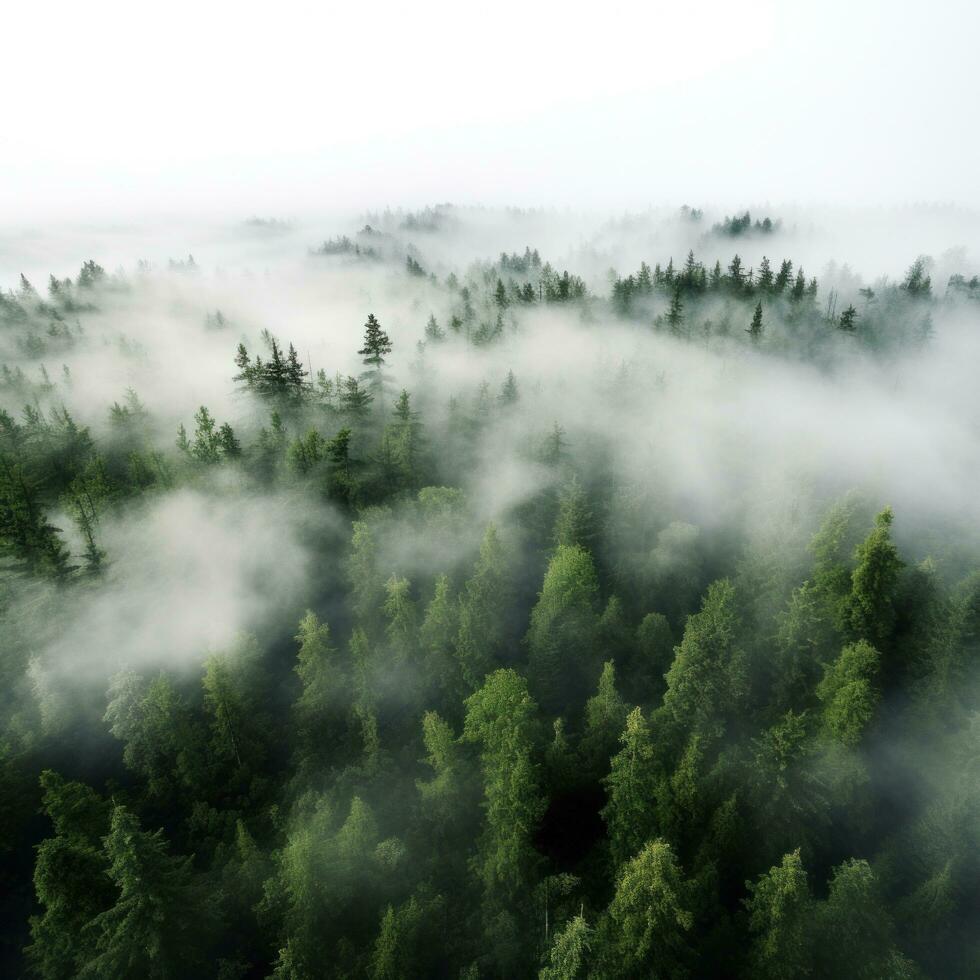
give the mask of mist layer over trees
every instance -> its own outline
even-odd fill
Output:
[[[980,243],[978,218],[963,212],[831,214],[686,208],[615,217],[438,207],[308,223],[258,217],[224,228],[53,232],[0,243],[0,269],[25,265],[0,290],[0,886],[3,973],[48,978],[614,978],[971,977],[980,974],[980,385],[980,265],[963,243]]]

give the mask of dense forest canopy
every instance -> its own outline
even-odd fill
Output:
[[[695,208],[605,217],[440,206],[319,223],[261,217],[186,237],[170,257],[147,234],[102,235],[103,255],[39,239],[0,291],[0,954],[4,975],[49,978],[617,978],[968,977],[980,974],[980,408],[980,266],[959,241],[979,241],[977,216],[903,213],[821,223],[815,214]],[[16,259],[5,241],[0,271]]]

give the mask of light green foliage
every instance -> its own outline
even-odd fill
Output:
[[[598,580],[590,554],[579,545],[558,546],[549,564],[538,600],[531,614],[531,624],[527,636],[529,655],[529,674],[540,702],[547,710],[556,711],[562,706],[584,698],[587,685],[598,672],[593,641],[597,627]]]
[[[302,771],[327,764],[338,737],[342,717],[346,713],[349,694],[349,678],[341,664],[337,650],[332,647],[329,625],[321,622],[314,612],[308,611],[301,622],[295,640],[299,645],[297,661],[294,669],[302,685],[300,693],[293,706],[293,715],[296,727],[297,763]]]
[[[734,586],[727,580],[721,580],[710,585],[699,612],[689,618],[681,644],[677,647],[674,661],[667,674],[667,689],[663,703],[680,726],[719,735],[744,702],[748,692],[747,668],[744,655],[738,647],[739,616],[736,610]]]
[[[456,659],[456,641],[459,631],[459,605],[452,591],[448,576],[442,574],[436,579],[433,597],[426,608],[425,615],[419,631],[419,641],[424,662],[424,673],[428,688],[441,702],[451,706],[459,703],[465,689],[461,666]]]
[[[451,728],[437,713],[425,712],[422,723],[424,744],[427,754],[424,762],[432,769],[433,777],[428,780],[417,780],[416,784],[421,798],[425,817],[435,825],[438,833],[445,833],[454,821],[458,820],[463,788],[463,762],[459,745]]]
[[[509,580],[508,559],[495,526],[491,524],[486,528],[473,574],[466,584],[459,606],[459,631],[457,639],[456,653],[465,682],[471,690],[478,687],[487,673],[493,669],[503,651],[506,634],[505,622],[512,592]]]
[[[590,547],[593,537],[593,519],[586,492],[574,475],[570,482],[561,488],[559,495],[559,507],[554,530],[554,539],[556,547],[575,546],[585,549]]]
[[[666,617],[660,613],[648,613],[642,620],[636,630],[637,660],[635,671],[642,685],[641,690],[644,696],[659,698],[665,689],[665,676],[672,663],[674,647],[673,635]]]
[[[603,770],[607,765],[626,722],[627,708],[616,688],[616,674],[614,662],[610,660],[605,663],[599,680],[597,693],[586,702],[585,717],[585,733],[582,740],[582,753],[592,770]]]
[[[239,768],[259,765],[267,750],[267,718],[262,706],[267,693],[267,680],[257,639],[243,634],[229,652],[215,654],[208,658],[203,679],[204,703],[210,719],[212,749],[216,757]]]
[[[838,659],[826,668],[824,678],[817,687],[817,695],[824,705],[824,724],[829,734],[846,746],[852,747],[858,743],[873,717],[880,695],[875,683],[880,663],[880,655],[870,644],[862,640],[844,647]]]
[[[744,901],[749,914],[749,926],[753,936],[750,954],[753,975],[762,980],[793,980],[811,975],[813,971],[814,908],[799,850],[784,856],[780,865],[774,866],[755,883],[747,883],[749,897]]]
[[[411,595],[410,582],[405,577],[391,576],[386,585],[386,598],[383,609],[387,622],[386,630],[391,656],[390,665],[396,669],[400,666],[408,664],[415,665],[417,652],[418,634],[417,609]]]
[[[894,604],[900,573],[904,565],[891,539],[890,532],[893,516],[890,508],[886,508],[875,518],[875,528],[855,552],[856,564],[851,577],[851,590],[844,607],[845,622],[851,635],[856,639],[864,639],[880,648],[889,641],[894,624],[895,614]]]
[[[353,525],[351,552],[348,566],[351,585],[351,605],[359,625],[373,635],[376,630],[385,596],[385,584],[387,579],[379,565],[379,552],[382,536],[390,520],[390,512],[385,508],[366,511]]]
[[[169,676],[161,673],[149,683],[132,671],[124,671],[114,677],[108,693],[108,703],[104,719],[111,733],[124,744],[123,759],[127,767],[144,778],[149,795],[163,797],[184,784],[192,784],[201,778],[202,749],[200,733],[193,727],[188,709]]]
[[[539,980],[578,980],[586,976],[586,967],[592,944],[593,932],[582,915],[578,915],[569,920],[565,928],[556,934],[550,951],[548,964],[539,973]]]
[[[517,898],[533,879],[533,870],[540,860],[530,840],[544,811],[545,802],[540,793],[537,766],[533,758],[533,746],[536,705],[529,695],[526,682],[512,669],[493,671],[478,691],[468,698],[463,741],[479,743],[484,782],[485,826],[476,867],[489,902],[505,904]]]
[[[621,748],[611,761],[611,770],[605,780],[609,800],[602,813],[607,825],[611,853],[615,864],[620,865],[634,855],[654,833],[655,797],[658,780],[658,775],[654,760],[654,749],[650,728],[638,706],[629,713],[624,730],[620,737]]]
[[[656,839],[645,845],[640,852],[624,866],[617,877],[616,890],[608,910],[608,920],[610,976],[619,977],[679,978],[687,976],[693,953],[690,934],[694,925],[692,885],[685,879],[669,844],[664,839]]]

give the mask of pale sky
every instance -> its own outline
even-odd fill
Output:
[[[467,4],[458,0],[336,3],[95,0],[56,4],[41,0],[9,6],[3,16],[3,119],[0,152],[0,221],[232,210],[293,217],[305,210],[438,202],[638,208],[648,204],[859,203],[954,202],[980,206],[980,6],[967,0],[814,2],[648,2]]]

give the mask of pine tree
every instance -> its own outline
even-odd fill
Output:
[[[763,330],[763,317],[762,304],[761,300],[757,305],[754,312],[750,326],[747,331],[753,341],[757,341],[761,338]]]
[[[583,702],[598,668],[594,639],[597,627],[598,580],[590,553],[576,544],[558,547],[548,566],[537,602],[532,612],[527,638],[529,652],[528,671],[535,692],[543,707],[555,715]]]
[[[425,331],[426,342],[439,343],[445,340],[445,332],[439,324],[434,315],[430,314],[429,318],[426,324]]]
[[[875,683],[879,669],[880,658],[878,652],[864,640],[844,647],[836,661],[826,666],[824,678],[816,688],[817,697],[824,703],[824,726],[830,736],[848,747],[856,746],[873,717],[880,695]]]
[[[671,301],[665,319],[671,330],[675,335],[679,335],[681,331],[681,327],[684,321],[683,310],[684,309],[679,290],[675,290],[672,295]]]
[[[224,458],[232,459],[240,457],[242,453],[241,445],[229,423],[225,422],[219,427],[217,438],[219,447],[221,454]]]
[[[630,712],[619,740],[622,747],[612,758],[610,771],[604,780],[608,801],[601,814],[607,825],[610,851],[615,866],[621,865],[638,852],[640,848],[652,835],[655,829],[655,800],[658,778],[651,732],[641,710],[638,706]]]
[[[178,978],[195,975],[198,963],[203,960],[211,922],[205,897],[193,874],[190,859],[170,856],[161,831],[149,833],[142,830],[135,815],[123,806],[115,806],[105,844],[109,877],[119,892],[113,907],[97,915],[90,925],[96,937],[96,952],[77,975],[82,978],[143,976],[153,978]]]
[[[773,285],[773,290],[777,295],[781,295],[785,290],[792,279],[793,267],[793,263],[789,260],[784,259],[781,263],[779,272],[776,275]]]
[[[368,316],[365,326],[365,333],[362,347],[357,353],[362,356],[364,364],[373,367],[379,379],[382,367],[385,363],[385,355],[390,354],[392,350],[392,344],[387,334],[381,326],[373,313]]]
[[[589,927],[583,915],[579,914],[568,921],[564,929],[556,933],[550,950],[548,964],[539,971],[539,980],[583,980],[591,949],[594,930]]]
[[[773,291],[774,283],[774,277],[768,257],[763,256],[759,269],[757,284],[762,291],[768,293]]]
[[[216,421],[205,406],[201,406],[195,416],[196,427],[194,440],[190,447],[190,452],[194,459],[207,464],[215,463],[220,460],[221,452],[221,444],[220,437],[216,429]]]
[[[476,866],[489,908],[505,908],[519,899],[533,881],[534,871],[540,860],[533,846],[533,834],[545,808],[538,784],[537,766],[532,757],[533,729],[537,707],[528,692],[526,681],[512,669],[502,669],[488,675],[482,687],[467,699],[463,741],[479,744],[484,783],[485,828],[481,838]]]
[[[857,312],[852,303],[841,314],[839,320],[839,329],[847,333],[854,333],[857,329],[856,324]]]
[[[643,976],[656,980],[666,980],[687,975],[693,956],[693,940],[690,934],[694,924],[693,906],[695,898],[691,883],[684,877],[669,843],[661,838],[645,845],[641,851],[621,869],[617,880],[616,891],[607,913],[610,940],[606,953],[609,969],[607,975],[618,978]]]
[[[348,679],[337,652],[331,644],[330,629],[312,611],[308,611],[300,624],[295,640],[300,645],[295,670],[302,686],[301,693],[292,706],[295,722],[295,754],[299,771],[312,774],[328,764],[334,754],[349,696]]]
[[[875,527],[866,540],[859,545],[855,552],[856,565],[851,576],[851,591],[844,604],[844,617],[851,636],[856,639],[865,639],[881,651],[886,648],[894,626],[896,613],[895,606],[900,573],[904,565],[891,539],[890,533],[893,517],[891,509],[887,507],[875,518]]]
[[[761,980],[793,980],[810,975],[813,968],[814,906],[798,849],[783,857],[781,864],[772,868],[755,883],[747,882],[749,897],[743,901],[749,914],[749,927],[753,937],[750,953],[753,975]]]
[[[562,488],[559,494],[559,508],[554,530],[554,541],[556,546],[578,546],[588,549],[593,539],[592,514],[588,501],[588,496],[574,474],[571,481]]]
[[[374,396],[369,392],[361,388],[359,381],[353,377],[348,377],[343,380],[341,389],[340,400],[341,411],[347,415],[354,421],[362,421],[367,415]]]
[[[614,662],[610,660],[605,663],[599,679],[597,692],[585,704],[585,730],[582,740],[582,753],[589,769],[598,775],[604,775],[626,722],[627,708],[616,688],[616,674]]]
[[[735,591],[729,580],[720,580],[709,587],[699,612],[688,619],[682,641],[667,675],[667,690],[664,696],[664,706],[680,725],[689,730],[720,734],[728,722],[737,715],[748,691],[747,667],[744,655],[736,644],[741,621],[735,608]]]
[[[459,614],[459,630],[456,646],[456,654],[464,679],[471,690],[479,686],[484,676],[493,669],[502,653],[507,633],[505,627],[511,596],[507,558],[495,527],[491,524],[486,529],[472,577],[467,582],[460,601]]]
[[[502,386],[498,399],[501,405],[506,407],[515,404],[519,398],[519,391],[513,371],[510,370]]]

